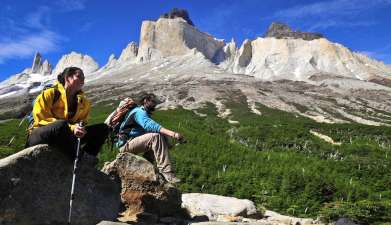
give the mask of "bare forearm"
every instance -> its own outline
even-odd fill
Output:
[[[160,133],[167,136],[174,138],[176,137],[176,132],[170,130],[163,127],[160,129]]]

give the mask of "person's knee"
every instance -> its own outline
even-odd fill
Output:
[[[61,120],[55,120],[57,121],[53,122],[52,126],[56,128],[57,129],[62,129],[69,128],[68,122],[65,120],[59,119]]]
[[[163,135],[159,133],[151,133],[149,134],[151,138],[151,139],[158,140],[159,140],[163,139]]]
[[[166,137],[162,134],[158,133],[153,133],[149,134],[151,135],[151,140],[153,140],[153,142],[157,143],[161,143],[165,145],[168,145]]]

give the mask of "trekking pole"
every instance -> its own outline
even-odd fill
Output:
[[[76,172],[78,167],[78,163],[80,150],[80,143],[81,139],[79,137],[77,140],[77,146],[76,157],[74,161],[73,173],[72,184],[71,190],[70,203],[69,214],[68,221],[68,225],[72,224],[71,223],[72,209],[72,205],[74,198],[74,191],[76,176]],[[83,125],[83,121],[79,122],[78,126],[82,127]]]

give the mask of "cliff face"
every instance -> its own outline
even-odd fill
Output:
[[[53,72],[56,75],[60,73],[66,68],[72,66],[78,67],[82,69],[85,74],[91,73],[99,69],[99,66],[97,62],[91,57],[87,55],[83,55],[79,53],[73,52],[69,53],[71,54],[63,55],[62,57],[57,64]]]
[[[266,32],[265,37],[273,37],[278,39],[289,38],[299,39],[308,40],[312,40],[316,39],[323,38],[323,35],[319,33],[310,32],[306,32],[294,31],[287,25],[283,23],[275,22],[273,22],[269,27],[268,31]]]
[[[369,80],[375,77],[391,77],[391,68],[383,63],[371,59],[361,54],[355,53],[340,44],[333,43],[323,38],[308,41],[301,39],[258,38],[252,41],[246,40],[235,54],[234,63],[226,69],[235,73],[242,73],[255,76],[260,79],[269,80],[289,79],[290,80],[308,80],[309,77],[314,74],[324,73],[362,80]]]
[[[224,41],[215,39],[215,38],[208,34],[201,32],[181,18],[169,19],[161,18],[157,21],[143,21],[140,36],[140,45],[138,57],[141,61],[148,61],[152,59],[164,58],[164,57],[185,55],[193,48],[202,53],[208,60],[213,60],[216,55],[224,46]]]

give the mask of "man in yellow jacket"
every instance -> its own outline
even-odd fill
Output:
[[[48,144],[56,147],[61,151],[65,152],[73,158],[76,153],[76,148],[77,138],[81,138],[82,149],[91,155],[96,156],[108,135],[108,127],[104,123],[85,127],[78,126],[79,121],[86,124],[91,107],[89,102],[81,89],[84,84],[84,75],[81,69],[74,67],[68,67],[58,76],[58,80],[52,87],[45,90],[37,97],[33,107],[33,115],[34,121],[32,127],[29,132],[29,136],[26,145],[31,146],[39,144]]]

